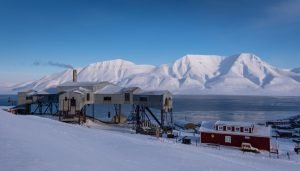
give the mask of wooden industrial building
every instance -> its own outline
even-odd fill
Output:
[[[261,150],[265,150],[270,151],[271,128],[269,127],[246,122],[235,122],[223,121],[211,122],[205,121],[207,122],[202,122],[200,129],[201,143],[213,144],[217,144],[227,146],[237,147],[241,147],[242,143],[250,143],[254,147]]]
[[[66,122],[76,120],[80,123],[85,122],[87,106],[92,106],[92,118],[94,118],[94,104],[107,105],[112,105],[116,111],[112,122],[116,122],[119,123],[127,119],[125,115],[121,119],[122,109],[122,105],[132,105],[134,118],[136,119],[135,125],[136,123],[137,132],[139,132],[142,125],[153,121],[157,124],[149,124],[152,125],[156,125],[164,130],[168,126],[172,126],[173,122],[172,110],[173,106],[172,99],[172,94],[168,91],[144,91],[137,87],[122,87],[106,81],[104,82],[77,82],[77,71],[73,69],[73,81],[63,83],[50,89],[55,90],[50,92],[47,90],[40,91],[30,90],[18,93],[18,104],[17,108],[24,109],[21,113],[26,114],[47,114],[48,110],[52,115],[52,109],[54,105],[57,112],[55,114],[59,115],[59,119]],[[37,107],[33,112],[31,108],[34,103]],[[149,108],[152,108],[159,111],[158,115]]]

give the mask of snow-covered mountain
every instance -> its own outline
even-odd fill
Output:
[[[300,68],[295,68],[291,70],[292,72],[296,73],[300,73]]]
[[[131,62],[120,59],[100,62],[88,65],[82,69],[78,69],[78,81],[86,81],[91,82],[108,81],[123,86],[136,86],[150,90],[167,89],[176,94],[221,94],[244,95],[300,95],[300,75],[296,69],[292,70],[285,70],[272,66],[253,54],[245,53],[240,54],[227,57],[212,55],[187,55],[177,60],[173,63],[168,65],[166,64],[160,66],[142,65],[137,65]],[[38,80],[13,86],[12,89],[18,91],[30,89],[41,90],[54,87],[64,82],[71,81],[72,77],[72,70],[68,69],[62,72],[46,76]]]

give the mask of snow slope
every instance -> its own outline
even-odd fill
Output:
[[[42,78],[36,81],[27,82],[15,85],[12,87],[14,91],[19,91],[31,89],[38,90],[43,90],[55,87],[60,84],[64,83],[65,82],[71,81],[72,79],[73,70],[71,69],[66,69],[65,71],[42,77]],[[77,69],[78,71],[79,73],[80,69]]]
[[[14,88],[11,88],[15,86],[15,83],[0,83],[0,93],[1,95],[8,94],[14,94],[15,93],[12,89]]]
[[[156,170],[171,171],[181,171],[185,170],[194,171],[208,170],[212,171],[216,170],[230,171],[234,170],[253,171],[269,171],[284,170],[288,171],[299,170],[300,164],[299,156],[295,155],[291,155],[291,160],[282,157],[279,159],[273,159],[268,157],[268,153],[257,154],[247,153],[243,154],[240,150],[221,148],[221,150],[199,146],[189,146],[147,136],[103,130],[68,124],[44,118],[33,116],[22,116],[14,115],[0,110],[0,161],[1,171],[30,171],[53,170],[61,171],[66,170],[79,171],[83,170],[88,171],[92,170],[123,171],[152,171]]]
[[[160,66],[142,65],[137,65],[131,62],[120,59],[100,62],[88,65],[81,70],[78,75],[78,80],[94,82],[103,81],[108,81],[123,86],[137,86],[147,90],[167,89],[176,94],[216,94],[251,95],[300,95],[300,75],[294,70],[285,70],[272,66],[253,54],[246,53],[239,54],[227,57],[212,55],[187,55],[177,60],[173,63],[168,65],[164,64]],[[63,72],[44,77],[39,80],[21,85],[17,85],[11,88],[16,91],[25,90],[32,88],[36,90],[42,90],[46,88],[54,87],[64,82],[70,81],[72,77],[72,72],[70,69]]]

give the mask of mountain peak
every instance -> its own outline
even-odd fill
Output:
[[[202,59],[213,58],[217,58],[215,57],[219,58],[223,56],[215,55],[210,55],[196,54],[186,54],[186,55],[179,59],[179,60],[182,59]]]
[[[259,57],[252,53],[239,53],[241,54],[233,55],[234,56],[235,56],[237,60],[245,60],[254,61],[254,60],[258,61],[262,61]]]
[[[131,65],[135,65],[133,62],[121,59],[113,59],[115,60],[110,60],[102,61],[91,64],[91,65],[95,64],[98,65],[102,64],[107,65],[117,65],[115,64],[119,65],[124,64]]]
[[[288,70],[284,71],[268,64],[252,53],[241,53],[232,56],[226,57],[214,55],[200,55],[188,54],[168,65],[155,66],[147,65],[139,65],[123,59],[108,60],[91,64],[78,71],[78,81],[98,82],[103,81],[108,81],[116,84],[120,86],[136,86],[146,90],[155,90],[168,89],[174,93],[201,94],[253,94],[275,93],[287,95],[287,92],[293,95],[297,92],[300,92],[300,80],[296,73],[292,73],[300,70],[298,69]],[[19,91],[27,89],[43,90],[47,88],[55,87],[61,83],[72,80],[72,70],[68,69],[63,72],[46,76],[39,80],[20,85],[16,85],[14,90]]]
[[[176,65],[181,64],[181,65],[183,64],[188,65],[203,64],[210,63],[215,61],[219,61],[223,59],[223,57],[222,56],[214,55],[198,55],[192,54],[188,54],[186,55],[181,58],[177,59],[174,63]]]

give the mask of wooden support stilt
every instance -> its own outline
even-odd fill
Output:
[[[94,122],[95,118],[94,111],[95,113],[94,107],[94,103],[92,106],[92,113],[93,120]]]
[[[118,121],[120,124],[121,120],[121,104],[119,104],[118,111]]]
[[[169,112],[170,112],[171,124],[173,128],[174,125],[173,116],[172,107]]]
[[[39,102],[39,114],[43,114],[42,110],[43,104],[42,106],[42,102]]]
[[[50,111],[51,116],[53,113],[53,104],[51,102],[49,105]]]
[[[162,130],[164,127],[164,113],[162,108],[161,110],[161,124]]]
[[[141,106],[137,105],[136,110],[136,133],[139,133],[141,125],[139,124],[141,124],[140,121],[140,107]]]

